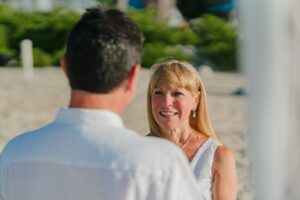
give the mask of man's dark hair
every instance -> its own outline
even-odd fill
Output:
[[[141,63],[142,45],[142,35],[137,25],[122,12],[114,9],[105,10],[100,7],[96,7],[85,10],[86,12],[72,29],[67,42],[66,58],[67,70],[71,88],[96,93],[108,93],[121,84],[126,78],[132,66]]]

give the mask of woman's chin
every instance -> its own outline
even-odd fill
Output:
[[[160,126],[160,127],[163,131],[168,133],[172,133],[176,132],[176,130],[178,127],[174,125],[162,125],[164,126]]]

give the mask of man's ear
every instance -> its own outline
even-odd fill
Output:
[[[138,73],[140,69],[140,64],[136,64],[134,65],[133,65],[128,74],[127,80],[126,83],[126,90],[130,91],[134,91],[135,90],[138,79]]]
[[[67,77],[69,77],[68,74],[67,65],[65,55],[63,55],[60,60],[60,65],[64,72]]]

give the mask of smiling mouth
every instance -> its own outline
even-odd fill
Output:
[[[174,116],[178,114],[178,112],[168,111],[161,111],[158,113],[162,116]]]

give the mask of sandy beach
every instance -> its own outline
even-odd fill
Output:
[[[40,127],[52,121],[59,107],[67,107],[70,92],[66,79],[60,68],[49,67],[35,69],[35,75],[33,80],[25,80],[23,76],[23,71],[19,68],[0,68],[0,150],[1,151],[7,141],[20,133]],[[251,173],[251,164],[249,160],[247,129],[247,97],[238,95],[233,95],[234,92],[245,84],[243,76],[235,73],[201,73],[207,91],[210,115],[216,132],[221,142],[230,147],[234,152],[238,171],[239,187],[238,199],[243,200],[249,200],[253,199],[253,192],[251,188],[251,181],[250,177]],[[148,70],[142,69],[140,75],[136,97],[122,116],[125,123],[128,127],[144,135],[148,133],[146,105],[146,92],[150,74]]]

